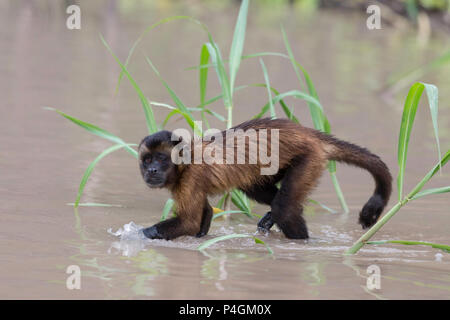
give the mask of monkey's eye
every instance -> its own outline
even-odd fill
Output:
[[[148,156],[145,158],[144,157],[143,163],[146,165],[150,164],[152,160],[152,158],[150,155]]]

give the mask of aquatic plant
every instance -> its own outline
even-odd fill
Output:
[[[368,242],[372,237],[385,224],[404,206],[411,201],[418,199],[422,197],[441,193],[450,192],[450,186],[428,189],[421,191],[427,182],[447,163],[450,158],[450,150],[447,151],[445,155],[441,157],[437,123],[438,111],[438,90],[436,86],[424,83],[416,83],[411,86],[404,105],[402,118],[399,135],[398,148],[398,160],[399,170],[397,178],[398,202],[374,225],[349,249],[345,252],[348,254],[353,254],[357,252],[367,243],[371,244],[390,243],[406,244],[410,245],[415,244],[421,244],[430,245],[434,247],[439,246],[445,248],[449,246],[410,241],[386,240],[382,242]],[[425,89],[427,95],[430,109],[438,153],[439,161],[407,195],[403,197],[403,186],[406,164],[407,154],[410,136],[420,99]]]

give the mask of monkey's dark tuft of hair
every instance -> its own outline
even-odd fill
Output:
[[[359,217],[359,222],[364,229],[368,228],[372,226],[377,222],[378,218],[383,210],[385,206],[385,202],[382,197],[378,194],[374,194],[368,201],[364,206],[361,211]]]

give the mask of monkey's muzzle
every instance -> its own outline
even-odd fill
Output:
[[[145,183],[151,188],[160,188],[164,186],[165,182],[165,176],[160,174],[156,174],[148,173],[149,172],[145,173],[144,178]]]

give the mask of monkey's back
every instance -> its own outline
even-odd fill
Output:
[[[314,129],[306,128],[287,119],[273,119],[265,118],[251,120],[240,124],[215,136],[215,139],[203,138],[202,144],[203,150],[203,161],[197,164],[193,163],[187,167],[183,175],[195,177],[204,177],[197,187],[210,194],[216,194],[234,188],[244,188],[281,179],[286,169],[302,160],[306,155],[314,158],[310,160],[326,163],[326,156],[323,150],[322,142],[317,137]],[[268,163],[263,154],[268,154],[269,160],[278,159],[278,168],[269,169],[273,163]],[[242,155],[242,146],[238,142],[239,138],[245,144],[245,156]],[[216,150],[219,146],[223,151],[222,155]],[[205,153],[211,156],[209,160],[205,158]],[[261,174],[265,168],[268,174]],[[194,159],[194,147],[193,149],[192,159]],[[197,179],[187,179],[192,182]],[[278,147],[274,144],[278,141]],[[230,135],[231,130],[234,134]]]

